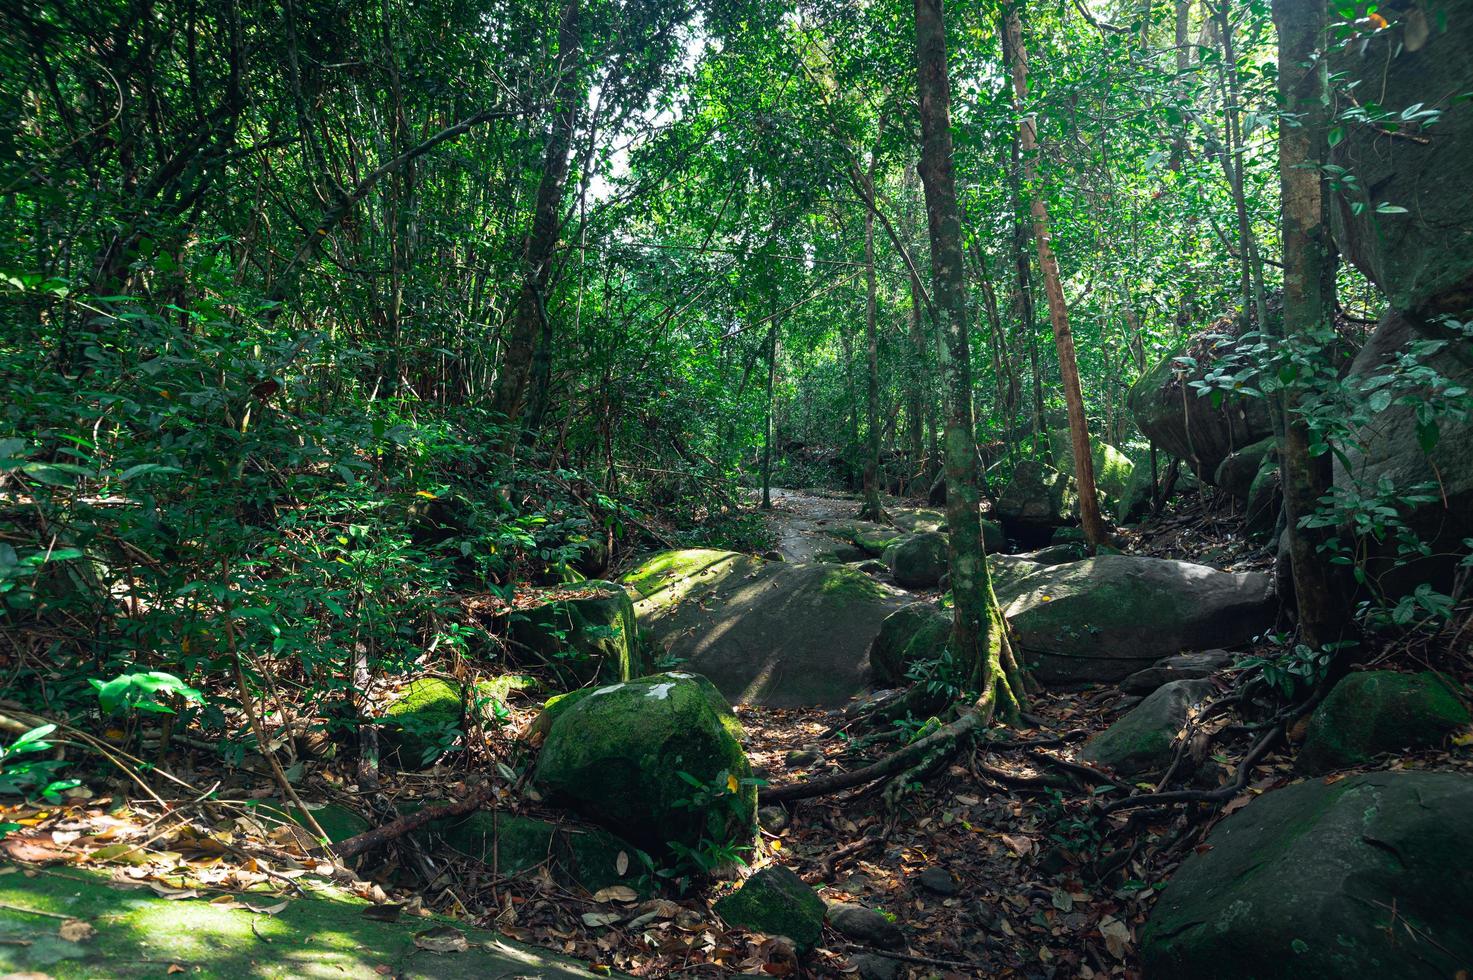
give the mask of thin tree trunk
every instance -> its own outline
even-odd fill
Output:
[[[996,713],[1008,717],[1019,711],[1023,695],[1022,678],[1011,656],[1005,623],[992,588],[982,540],[970,364],[970,338],[965,291],[960,213],[956,197],[949,104],[950,96],[942,0],[914,0],[922,141],[920,172],[924,184],[932,258],[933,296],[938,326],[949,348],[946,368],[949,403],[944,437],[951,590],[955,609],[950,647],[962,663],[972,663],[973,688],[979,692],[975,713],[985,722]]]
[[[546,291],[551,275],[551,263],[560,232],[562,199],[569,168],[573,134],[581,98],[577,83],[581,46],[580,0],[569,0],[561,14],[558,34],[559,52],[551,98],[554,114],[544,156],[543,170],[536,197],[533,226],[526,243],[524,258],[525,277],[520,289],[501,362],[501,368],[493,398],[493,408],[508,420],[507,446],[517,440],[516,426],[525,406],[530,371],[546,316]]]
[[[1051,247],[1051,235],[1044,194],[1039,186],[1036,162],[1036,136],[1032,118],[1020,115],[1020,138],[1025,182],[1029,190],[1035,240],[1057,349],[1068,416],[1081,521],[1087,544],[1093,549],[1105,543],[1106,531],[1099,507],[1077,361],[1056,260]],[[1027,95],[1027,58],[1022,39],[1019,3],[1014,3],[1008,10],[1006,34],[1010,51],[1016,110],[1021,114]]]
[[[1191,51],[1188,44],[1191,0],[1175,0],[1175,51],[1176,79],[1174,84],[1179,98],[1183,103],[1187,99],[1185,81],[1185,75],[1191,65]],[[1184,120],[1173,138],[1170,154],[1169,167],[1174,171],[1180,171],[1183,165],[1186,149],[1186,126]]]
[[[867,367],[867,443],[863,477],[863,504],[859,517],[873,521],[882,522],[886,520],[879,485],[879,472],[881,445],[879,397],[877,306],[877,290],[874,257],[874,210],[867,210],[865,216],[866,319]],[[872,199],[874,162],[865,178]]]
[[[778,337],[778,319],[774,317],[769,328],[767,343],[768,355],[765,407],[765,424],[762,466],[762,496],[761,507],[768,510],[772,508],[770,491],[773,432],[773,401],[775,381],[775,368]]]
[[[1245,329],[1251,312],[1257,318],[1259,331],[1270,330],[1262,271],[1262,264],[1247,207],[1241,130],[1239,122],[1240,89],[1229,9],[1226,0],[1220,0],[1217,13],[1223,48],[1222,73],[1225,101],[1225,148],[1222,158],[1234,199],[1243,264],[1242,287],[1244,308],[1241,320]]]
[[[1300,0],[1274,0],[1273,11],[1279,34],[1279,92],[1283,110],[1279,132],[1284,272],[1283,331],[1289,347],[1315,349],[1333,337],[1334,281],[1335,265],[1327,217],[1328,204],[1321,173],[1328,149],[1329,103],[1323,40],[1327,25],[1325,3]],[[1333,482],[1329,452],[1311,453],[1309,428],[1300,409],[1313,378],[1300,374],[1283,388],[1284,430],[1280,453],[1290,554],[1299,616],[1300,641],[1316,650],[1341,640],[1349,620],[1346,598],[1332,567],[1319,548],[1327,536],[1326,530],[1301,527],[1301,522],[1313,513]]]

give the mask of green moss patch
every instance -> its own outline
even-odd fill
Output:
[[[738,891],[717,901],[714,907],[724,921],[731,925],[770,935],[784,936],[794,941],[800,949],[811,949],[821,936],[826,907],[822,899],[790,869],[782,866],[773,866],[758,872],[746,880]]]
[[[1303,773],[1317,774],[1362,763],[1379,754],[1409,748],[1424,748],[1440,744],[1448,734],[1471,723],[1469,712],[1445,679],[1430,671],[1413,675],[1384,671],[1368,671],[1351,674],[1339,682],[1312,715],[1296,764]]]

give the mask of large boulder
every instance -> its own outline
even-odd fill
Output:
[[[897,584],[906,589],[928,589],[936,587],[949,568],[949,547],[947,535],[933,531],[913,535],[899,543],[886,553],[892,574]]]
[[[1223,319],[1179,349],[1166,356],[1134,384],[1127,401],[1140,431],[1163,452],[1184,460],[1201,479],[1211,482],[1223,461],[1237,451],[1273,435],[1267,404],[1263,398],[1241,397],[1217,399],[1201,396],[1191,383],[1204,380],[1216,361],[1233,358],[1238,353],[1233,322]]]
[[[1161,686],[1108,728],[1089,739],[1079,754],[1082,759],[1105,766],[1126,777],[1163,771],[1173,762],[1178,742],[1193,707],[1214,691],[1214,684],[1208,679],[1172,681]]]
[[[930,602],[914,602],[899,609],[884,620],[870,648],[869,655],[873,683],[877,687],[890,687],[906,684],[910,667],[920,662],[936,658],[944,648],[952,628],[952,617]]]
[[[641,675],[649,669],[639,645],[633,601],[619,584],[593,580],[548,591],[544,603],[512,615],[513,659],[526,660],[528,654],[555,669],[566,686],[575,686],[595,680],[618,681]]]
[[[545,794],[651,852],[662,853],[671,843],[694,849],[709,841],[720,846],[750,845],[755,835],[756,794],[747,757],[741,745],[742,728],[720,693],[706,679],[685,673],[665,673],[595,688],[586,688],[561,698],[547,709],[553,714],[536,766],[535,782]]]
[[[852,567],[818,564],[768,562],[731,552],[696,549],[656,553],[631,570],[623,580],[637,595],[635,606],[640,625],[669,657],[683,659],[692,671],[706,676],[732,701],[783,707],[806,705],[839,706],[867,688],[869,646],[884,619],[908,600],[906,594],[879,583]]]
[[[1358,429],[1343,458],[1335,460],[1334,479],[1337,492],[1369,498],[1389,497],[1383,502],[1396,507],[1406,528],[1431,547],[1431,555],[1398,565],[1397,535],[1380,540],[1368,535],[1363,541],[1373,557],[1368,570],[1385,594],[1405,594],[1426,581],[1449,593],[1455,564],[1467,550],[1462,540],[1473,536],[1473,455],[1467,448],[1473,441],[1473,415],[1445,414],[1433,428],[1419,423],[1417,411],[1425,406],[1425,380],[1408,375],[1408,368],[1429,369],[1446,379],[1443,391],[1453,388],[1473,389],[1473,342],[1449,329],[1393,313],[1387,314],[1351,364],[1347,382],[1359,388],[1366,398],[1368,422]],[[1401,387],[1391,380],[1395,371],[1405,378]],[[1467,394],[1451,400],[1469,408]]]
[[[1009,482],[997,500],[995,513],[1007,534],[1024,541],[1045,543],[1055,528],[1072,520],[1077,513],[1077,500],[1070,477],[1056,469],[1036,460],[1024,459],[1015,466]]]
[[[1047,685],[1118,681],[1168,655],[1181,651],[1241,646],[1272,625],[1277,611],[1270,578],[1257,572],[1231,573],[1187,562],[1138,556],[1102,555],[1082,561],[1042,567],[1011,580],[994,579],[994,588],[1036,678]]]
[[[1384,291],[1393,309],[1418,313],[1462,313],[1473,304],[1473,171],[1466,164],[1473,147],[1473,105],[1464,97],[1473,74],[1473,11],[1466,4],[1426,0],[1409,0],[1380,6],[1380,12],[1393,20],[1386,30],[1350,33],[1331,53],[1329,70],[1344,79],[1336,87],[1358,100],[1366,117],[1338,126],[1329,162],[1350,172],[1355,181],[1339,181],[1330,208],[1333,231],[1342,252]],[[1401,211],[1383,212],[1383,203]]]
[[[1339,682],[1312,715],[1295,765],[1303,772],[1314,775],[1363,763],[1384,752],[1438,746],[1450,733],[1471,723],[1469,711],[1454,692],[1452,682],[1430,671],[1414,675],[1385,671],[1367,671],[1351,674]]]
[[[1473,964],[1473,929],[1469,929],[1468,910],[1473,908],[1473,777],[1456,773],[1384,772],[1353,776],[1330,785],[1317,779],[1267,793],[1220,822],[1165,885],[1140,936],[1143,973],[1154,980],[1205,980],[1396,977],[1447,980]]]
[[[1241,503],[1248,500],[1253,482],[1267,461],[1276,458],[1276,439],[1271,436],[1231,454],[1220,463],[1213,476],[1214,484],[1228,492]]]
[[[1121,682],[1120,687],[1123,692],[1130,695],[1147,695],[1169,682],[1183,680],[1197,680],[1210,677],[1230,664],[1232,657],[1226,650],[1207,650],[1207,651],[1182,653],[1163,658],[1151,666],[1135,672]]]
[[[1135,465],[1123,452],[1097,438],[1091,438],[1091,460],[1097,489],[1101,497],[1101,505],[1107,512],[1112,511],[1124,497]],[[1050,447],[1055,467],[1072,480],[1075,475],[1074,460],[1070,433],[1066,430],[1056,430],[1049,433]]]

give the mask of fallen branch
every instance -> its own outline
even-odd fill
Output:
[[[459,801],[438,807],[427,808],[332,845],[330,849],[337,857],[347,860],[379,847],[408,834],[438,819],[463,815],[477,809],[491,798],[494,792],[494,785],[488,782]]]
[[[1279,725],[1267,732],[1250,750],[1240,763],[1236,777],[1232,782],[1211,790],[1184,790],[1148,793],[1123,798],[1098,804],[1094,808],[1094,814],[1101,817],[1123,809],[1144,806],[1195,802],[1204,803],[1219,803],[1226,802],[1237,796],[1246,786],[1251,772],[1262,758],[1284,734],[1285,726]]]

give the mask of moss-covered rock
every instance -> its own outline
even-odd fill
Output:
[[[887,549],[900,543],[911,536],[911,532],[900,528],[882,525],[864,523],[855,528],[852,537],[853,543],[871,557],[882,557]]]
[[[1094,437],[1091,441],[1091,457],[1097,490],[1101,496],[1101,507],[1111,512],[1125,494],[1134,470],[1134,464],[1131,459],[1118,449]],[[1055,468],[1072,480],[1074,476],[1074,462],[1071,436],[1067,430],[1056,430],[1049,433],[1049,442]]]
[[[552,714],[535,773],[535,782],[547,795],[652,852],[663,852],[671,842],[696,849],[706,840],[721,845],[750,845],[755,835],[756,789],[742,782],[750,778],[750,766],[740,742],[741,726],[717,690],[705,678],[685,673],[667,673],[575,692],[545,709]],[[687,774],[707,789],[698,791],[681,773]]]
[[[427,829],[430,835],[451,849],[496,868],[500,876],[515,877],[548,865],[557,881],[594,893],[614,885],[628,885],[641,895],[651,892],[634,845],[604,830],[536,819],[531,817],[492,811],[479,811],[468,815],[436,821]]]
[[[457,920],[404,915],[399,922],[366,917],[370,904],[341,892],[302,882],[306,888],[288,897],[271,894],[231,896],[242,902],[263,907],[285,905],[269,915],[248,911],[236,903],[212,903],[213,892],[198,898],[160,897],[147,888],[111,882],[104,874],[68,866],[0,877],[0,975],[74,980],[122,977],[163,978],[174,973],[203,980],[289,980],[330,977],[342,980],[379,980],[386,975],[444,980],[481,980],[488,977],[536,977],[551,980],[592,980],[596,975],[575,963]],[[436,928],[462,931],[470,947],[464,952],[435,956],[416,946],[415,935]],[[96,935],[81,941],[59,939],[56,928],[69,917],[96,925]]]
[[[1409,748],[1424,748],[1440,744],[1448,734],[1471,723],[1469,711],[1452,689],[1451,682],[1434,673],[1402,674],[1390,671],[1367,671],[1350,674],[1337,684],[1312,715],[1295,765],[1304,773],[1317,774],[1366,762],[1378,754]]]
[[[329,843],[338,843],[363,833],[370,829],[369,821],[353,810],[339,804],[328,804],[323,806],[309,808],[312,817],[326,834]],[[296,806],[288,806],[281,809],[281,813],[298,825],[310,831],[310,824]]]
[[[1108,728],[1089,739],[1081,751],[1081,758],[1107,767],[1124,776],[1162,772],[1172,761],[1191,708],[1214,690],[1211,680],[1173,680],[1157,689]]]
[[[384,736],[386,761],[407,769],[423,768],[432,764],[450,748],[462,733],[463,709],[462,686],[439,678],[429,677],[415,680],[399,691],[384,710],[381,730]]]
[[[833,564],[847,564],[865,561],[871,557],[869,553],[856,545],[840,542],[832,547],[815,552],[814,561]]]
[[[1264,459],[1262,467],[1252,481],[1245,505],[1244,531],[1255,540],[1266,541],[1271,538],[1276,527],[1283,502],[1280,469],[1273,457]]]
[[[1231,494],[1241,503],[1246,502],[1253,482],[1267,459],[1276,457],[1276,439],[1271,436],[1231,453],[1219,464],[1213,475],[1213,483]]]
[[[1388,772],[1352,776],[1334,783],[1312,780],[1267,793],[1221,821],[1167,882],[1140,934],[1143,974],[1155,980],[1281,980],[1384,977],[1445,980],[1473,963],[1473,929],[1469,928],[1468,910],[1473,907],[1473,874],[1469,873],[1473,842],[1473,777],[1456,773]]]
[[[811,949],[821,936],[826,910],[825,902],[789,868],[778,865],[763,869],[746,880],[738,891],[715,902],[715,910],[727,924],[770,935],[786,936],[802,950]]]
[[[931,602],[915,602],[900,608],[883,622],[870,648],[869,657],[873,683],[878,687],[898,686],[907,683],[907,673],[914,664],[937,657],[944,648],[950,633],[952,618]]]
[[[934,589],[948,569],[949,561],[949,545],[947,536],[939,532],[926,532],[913,535],[898,544],[887,552],[887,559],[892,573],[897,584],[906,589]]]
[[[557,590],[559,597],[512,616],[512,637],[523,651],[555,669],[564,685],[573,686],[594,680],[619,681],[643,674],[649,669],[639,644],[633,601],[622,586],[605,581],[588,581],[577,585],[577,596],[561,598],[566,589]],[[514,646],[513,655],[520,653]]]
[[[1046,684],[1074,684],[1093,681],[1116,682],[1165,656],[1181,651],[1232,647],[1245,643],[1272,625],[1276,610],[1270,578],[1260,573],[1228,573],[1198,564],[1138,556],[1100,555],[1087,560],[1052,566],[1033,565],[1030,572],[1017,578],[994,575],[994,589],[1017,636],[1024,660],[1032,666],[1036,678]]]
[[[1046,542],[1053,529],[1067,522],[1077,510],[1077,498],[1073,491],[1071,477],[1037,460],[1023,460],[1017,464],[1007,485],[999,497],[994,511],[1008,535],[1026,542]]]

